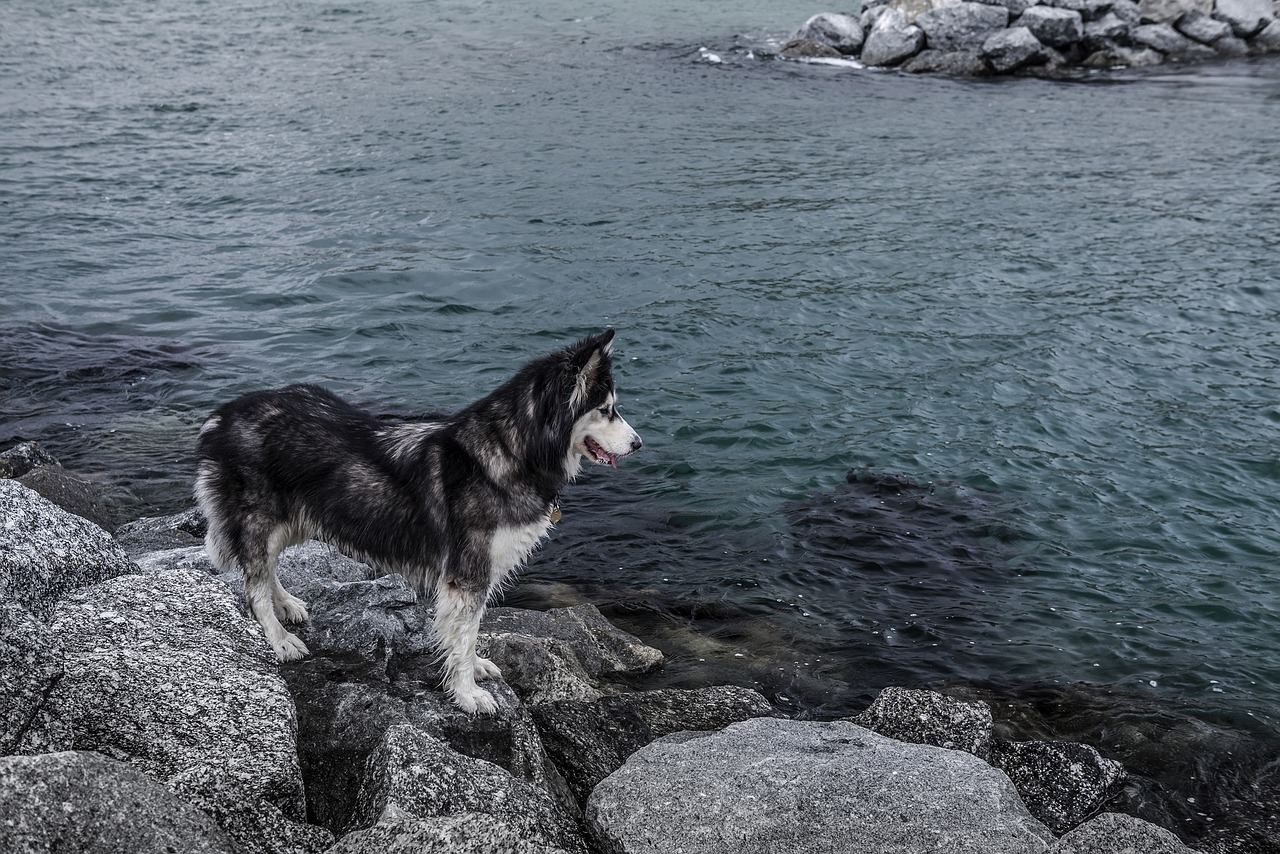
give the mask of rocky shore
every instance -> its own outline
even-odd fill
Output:
[[[855,59],[865,66],[897,67],[910,72],[939,72],[970,76],[1013,74],[1052,75],[1082,69],[1130,68],[1280,53],[1280,0],[1039,0],[869,0],[859,14],[819,13],[805,22],[779,51],[783,57],[808,60]]]
[[[277,666],[256,622],[244,615],[236,575],[216,572],[203,553],[201,519],[195,511],[128,523],[112,533],[61,505],[90,509],[92,489],[27,445],[0,456],[0,820],[0,850],[7,852],[171,852],[318,854],[322,852],[520,852],[526,854],[645,852],[1169,852],[1189,852],[1172,833],[1138,819],[1106,811],[1126,772],[1088,745],[1043,741],[1009,742],[994,738],[990,706],[928,691],[888,688],[857,718],[823,722],[785,719],[755,690],[734,686],[634,691],[622,680],[664,666],[662,653],[610,624],[589,604],[549,611],[491,608],[482,627],[482,643],[505,677],[493,686],[499,713],[476,718],[452,708],[439,690],[428,612],[398,575],[375,578],[371,569],[314,542],[286,553],[280,573],[287,587],[310,602],[312,619],[301,634],[315,656],[293,666]]]

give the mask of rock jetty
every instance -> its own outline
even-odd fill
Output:
[[[500,708],[493,716],[467,716],[443,696],[427,611],[400,576],[374,577],[371,569],[314,542],[287,552],[280,567],[284,583],[311,603],[311,621],[300,630],[314,656],[283,668],[275,662],[258,625],[242,609],[238,578],[211,567],[201,545],[203,522],[195,511],[123,524],[112,536],[12,478],[0,479],[0,850],[10,854],[144,854],[179,851],[213,854],[396,854],[402,852],[581,854],[708,852],[984,851],[1191,854],[1173,835],[1153,825],[1105,810],[1125,771],[1087,745],[1041,742],[1007,743],[993,737],[990,707],[928,691],[888,689],[858,719],[822,722],[783,719],[756,690],[734,686],[636,691],[622,682],[662,666],[663,653],[613,626],[590,604],[545,612],[495,607],[485,616],[481,643],[506,676],[491,686]]]
[[[1081,69],[1128,68],[1280,53],[1280,0],[990,0],[869,0],[859,14],[819,13],[805,22],[779,51],[783,57],[808,60],[855,59],[865,66],[900,68],[909,72],[938,72],[971,76],[1010,74],[1054,75]]]

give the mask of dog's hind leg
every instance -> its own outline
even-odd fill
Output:
[[[444,578],[437,583],[435,627],[445,666],[444,686],[454,703],[467,712],[494,713],[497,707],[495,700],[489,692],[476,684],[477,676],[486,669],[479,665],[476,653],[480,620],[484,610],[488,593],[487,587],[478,588]],[[484,660],[496,671],[496,667]]]
[[[301,640],[284,628],[277,613],[278,609],[289,615],[287,603],[291,600],[302,606],[302,619],[306,618],[305,604],[288,594],[279,583],[276,572],[279,555],[287,544],[284,528],[268,523],[247,523],[242,552],[239,557],[244,577],[246,603],[265,632],[267,640],[280,662],[299,660],[310,652]],[[276,598],[280,594],[288,598],[283,600]]]

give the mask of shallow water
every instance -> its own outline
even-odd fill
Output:
[[[851,711],[884,684],[1086,684],[1274,736],[1280,692],[1280,528],[1276,521],[1280,278],[1280,63],[1272,60],[1050,80],[961,81],[777,61],[768,51],[816,8],[792,2],[579,4],[191,2],[166,7],[128,0],[93,4],[14,2],[0,31],[0,315],[0,444],[36,437],[73,468],[109,475],[125,516],[186,506],[195,429],[210,407],[242,390],[314,380],[383,412],[457,408],[496,384],[524,360],[605,325],[617,326],[622,408],[647,441],[643,455],[570,488],[558,538],[531,563],[516,601],[562,582],[681,653],[675,668],[753,668],[777,699],[823,715]]]

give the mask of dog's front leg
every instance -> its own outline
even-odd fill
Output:
[[[488,595],[488,584],[476,586],[456,579],[442,578],[437,585],[435,627],[445,666],[444,686],[454,703],[469,713],[494,713],[497,707],[492,694],[476,684],[478,664],[477,647],[479,627]]]

